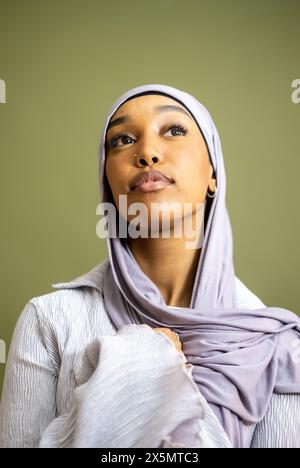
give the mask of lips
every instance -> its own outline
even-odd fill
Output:
[[[170,177],[166,176],[166,175],[159,171],[148,171],[139,174],[135,176],[130,185],[130,189],[131,191],[136,189],[143,184],[147,183],[158,182],[162,182],[166,184],[170,184],[174,182],[174,180]]]

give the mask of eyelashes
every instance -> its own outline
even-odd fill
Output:
[[[189,131],[180,123],[174,123],[170,125],[167,130],[168,131],[174,128],[175,128],[179,129],[184,135]]]
[[[179,130],[185,135],[189,132],[188,131],[181,123],[175,122],[173,123],[168,125],[166,131],[167,131],[171,130],[175,128]],[[110,146],[113,148],[115,148],[118,140],[126,137],[132,140],[134,139],[131,137],[126,133],[122,133],[124,132],[118,134],[110,140]],[[180,135],[172,135],[175,136],[182,136]]]

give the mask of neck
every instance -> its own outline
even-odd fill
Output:
[[[133,239],[129,238],[128,243],[132,253],[144,274],[146,274],[159,289],[167,305],[178,307],[189,307],[191,299],[195,276],[201,251],[201,248],[191,249],[186,249],[186,238],[141,238]]]

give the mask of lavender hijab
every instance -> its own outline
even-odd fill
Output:
[[[258,423],[265,414],[273,392],[282,393],[300,393],[300,358],[296,348],[300,343],[300,320],[296,314],[283,308],[271,307],[254,310],[238,309],[235,298],[235,276],[233,262],[233,244],[231,227],[225,199],[226,193],[226,181],[224,164],[219,134],[209,113],[203,105],[190,94],[169,86],[158,84],[148,84],[131,89],[118,98],[108,113],[102,133],[100,148],[100,186],[102,202],[114,202],[105,173],[105,138],[107,126],[114,112],[128,99],[137,95],[152,92],[162,93],[180,102],[192,114],[206,142],[216,177],[217,195],[212,199],[206,224],[190,307],[178,309],[167,306],[158,288],[141,270],[124,239],[107,237],[109,260],[104,278],[104,303],[111,319],[117,329],[126,324],[143,323],[153,327],[167,327],[178,333],[188,362],[193,365],[192,376],[200,391],[214,411],[228,435],[234,447],[244,447],[243,422],[251,424]]]

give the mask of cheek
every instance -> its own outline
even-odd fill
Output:
[[[115,196],[122,192],[122,182],[124,182],[124,170],[122,170],[121,166],[114,161],[108,159],[106,163],[106,175],[112,192],[114,196]]]
[[[208,181],[209,174],[208,169],[208,165],[204,158],[199,155],[197,157],[189,158],[189,163],[181,164],[180,167],[177,167],[178,173],[178,186],[184,197],[190,201],[197,202],[195,201],[203,202],[205,198],[208,186],[209,180]]]

